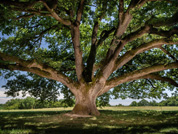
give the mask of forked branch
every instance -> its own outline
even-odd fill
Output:
[[[58,14],[53,10],[55,9],[52,9],[48,6],[46,2],[42,1],[41,1],[50,13],[51,13],[52,17],[53,17],[58,21],[63,24],[68,26],[71,25],[71,21],[69,20],[64,20],[62,17],[58,16]]]

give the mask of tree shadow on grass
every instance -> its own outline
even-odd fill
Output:
[[[32,134],[30,133],[37,134],[59,134],[57,133],[64,134],[141,134],[146,133],[144,134],[152,133],[150,134],[157,133],[163,134],[174,133],[172,134],[178,133],[178,111],[159,112],[153,111],[117,111],[101,110],[101,116],[89,118],[72,118],[64,116],[63,114],[70,111],[48,112],[16,112],[0,113],[0,134],[6,134],[11,133],[11,129],[12,130],[18,129],[20,134]],[[28,132],[25,130],[31,130]]]

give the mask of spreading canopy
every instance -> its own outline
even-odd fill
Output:
[[[135,98],[140,97],[159,97],[165,88],[173,89],[178,86],[178,7],[178,0],[85,0],[0,0],[0,30],[2,35],[0,41],[0,68],[2,69],[26,71],[50,79],[60,82],[68,87],[74,95],[78,94],[78,88],[82,92],[82,88],[89,89],[95,89],[93,93],[99,96],[114,88],[112,92],[116,97],[126,96]]]

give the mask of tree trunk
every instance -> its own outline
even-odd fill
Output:
[[[88,92],[82,93],[83,92],[78,92],[75,96],[76,100],[75,107],[73,109],[72,114],[85,115],[100,115],[99,111],[97,109],[96,104],[96,100],[97,96],[93,94]]]

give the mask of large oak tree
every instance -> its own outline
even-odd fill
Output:
[[[178,86],[178,54],[178,8],[178,4],[177,0],[0,0],[0,26],[1,34],[6,35],[1,37],[0,48],[0,69],[27,71],[36,74],[40,76],[60,82],[67,87],[74,94],[76,101],[72,114],[99,115],[95,102],[97,97],[105,93],[114,88],[113,92],[117,93],[122,92],[130,92],[137,95],[151,94],[157,96],[163,91],[154,87],[157,85],[159,87],[160,82],[169,85]],[[129,85],[132,85],[131,89]]]

